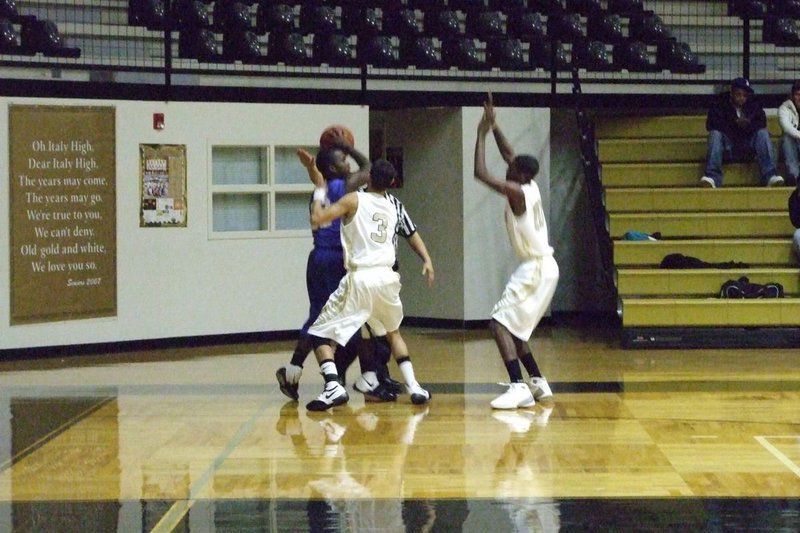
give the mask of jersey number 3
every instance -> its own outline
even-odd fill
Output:
[[[385,243],[387,239],[388,235],[388,220],[387,216],[381,213],[375,213],[372,218],[377,224],[377,231],[370,233],[370,238],[374,241],[378,243]]]

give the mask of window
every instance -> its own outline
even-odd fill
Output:
[[[269,235],[299,235],[309,232],[308,207],[310,194],[313,189],[306,170],[298,161],[296,154],[297,146],[242,146],[216,145],[211,147],[212,175],[210,192],[211,214],[210,234],[215,238],[238,237],[259,237]],[[317,147],[303,147],[313,153]]]

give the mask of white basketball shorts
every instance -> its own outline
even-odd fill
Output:
[[[516,337],[524,341],[528,340],[549,306],[556,288],[559,275],[558,265],[552,256],[543,256],[526,261],[519,265],[509,280],[500,299],[491,312],[491,317],[502,324]]]
[[[341,281],[336,291],[331,295],[317,319],[308,330],[309,334],[333,340],[343,346],[369,319],[371,325],[380,324],[385,331],[394,331],[398,329],[403,318],[403,309],[399,295],[401,287],[399,274],[386,267],[377,267],[348,273]]]

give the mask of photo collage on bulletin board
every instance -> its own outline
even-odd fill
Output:
[[[181,145],[140,144],[140,164],[141,196],[140,227],[186,227],[187,221],[186,180],[186,146]]]

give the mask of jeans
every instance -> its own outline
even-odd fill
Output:
[[[717,130],[710,131],[708,137],[708,149],[705,175],[713,179],[717,187],[722,186],[722,162],[739,161],[751,158],[754,151],[759,166],[761,183],[766,185],[770,177],[777,174],[775,151],[766,128],[763,128],[754,133],[750,138],[747,144],[741,145],[735,145],[728,136]]]
[[[787,184],[791,185],[796,183],[797,178],[800,174],[800,158],[798,154],[798,151],[800,147],[800,140],[786,134],[783,134],[781,141],[782,151],[784,158],[784,160],[789,176],[787,176]]]

